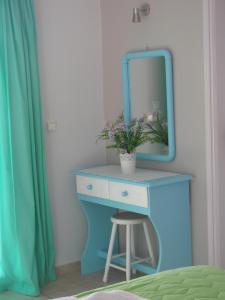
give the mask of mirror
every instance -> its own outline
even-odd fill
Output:
[[[142,159],[164,161],[170,161],[174,159],[175,155],[174,121],[173,102],[172,58],[168,50],[160,49],[162,50],[147,51],[131,53],[126,54],[123,59],[123,79],[124,101],[124,114],[126,123],[129,124],[132,119],[144,116],[148,124],[148,130],[150,138],[149,142],[137,148],[137,158]]]

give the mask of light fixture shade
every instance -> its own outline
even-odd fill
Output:
[[[148,16],[150,13],[150,5],[147,3],[146,3],[142,5],[141,8],[141,12],[143,15],[144,16]]]
[[[141,22],[140,9],[138,8],[133,8],[133,12],[132,21],[134,23],[140,23]]]

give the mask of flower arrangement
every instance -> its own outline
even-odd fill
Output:
[[[168,126],[165,117],[164,117],[158,112],[153,112],[155,113],[145,115],[144,117],[145,119],[145,128],[149,135],[149,141],[152,143],[157,143],[162,144],[166,146],[168,146]]]
[[[133,174],[135,170],[136,156],[136,148],[148,142],[155,143],[160,143],[168,146],[168,135],[167,124],[164,119],[160,114],[155,112],[155,113],[145,115],[141,118],[137,118],[130,121],[129,125],[125,124],[124,116],[122,113],[114,122],[110,123],[108,122],[105,127],[97,138],[97,141],[102,140],[109,141],[110,145],[107,145],[107,148],[113,148],[117,149],[120,153],[120,161],[121,165],[122,173],[128,175]]]
[[[108,141],[112,144],[108,144],[107,148],[113,148],[117,149],[121,153],[134,153],[137,147],[149,141],[149,134],[146,130],[145,118],[135,119],[131,120],[128,126],[125,123],[123,114],[121,114],[114,122],[110,123],[108,122],[105,127],[97,138],[98,141],[99,139]]]

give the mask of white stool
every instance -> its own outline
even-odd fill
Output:
[[[126,271],[126,280],[128,281],[130,280],[130,276],[132,265],[136,264],[141,262],[150,261],[154,268],[156,264],[153,252],[150,238],[146,222],[147,222],[148,218],[147,216],[129,212],[123,212],[115,215],[111,218],[113,224],[110,242],[107,257],[104,276],[103,278],[103,282],[107,282],[108,278],[109,268],[112,267],[122,271]],[[134,237],[134,225],[139,225],[139,223],[143,225],[144,232],[146,240],[149,257],[145,258],[140,258],[135,256]],[[118,225],[126,225],[126,253],[122,253],[114,256],[112,256],[114,244],[115,239]],[[110,263],[114,258],[126,255],[126,268]],[[135,272],[134,268],[133,270],[134,274]]]

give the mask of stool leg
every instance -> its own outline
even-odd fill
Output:
[[[134,225],[131,225],[131,259],[134,260],[135,258],[135,250],[134,235]],[[132,273],[135,274],[136,274],[136,269],[132,268]]]
[[[105,269],[103,280],[103,282],[105,282],[106,283],[108,279],[108,275],[111,261],[112,257],[113,250],[115,238],[116,237],[117,225],[118,224],[113,223],[112,231],[110,240],[108,252],[107,257]]]
[[[131,239],[131,234],[130,225],[126,225],[126,280],[129,281],[130,279],[131,262],[131,241],[130,237]]]
[[[155,257],[154,256],[151,242],[150,238],[149,233],[146,222],[143,222],[143,227],[146,240],[147,246],[147,247],[151,261],[153,267],[157,266],[156,265]]]

